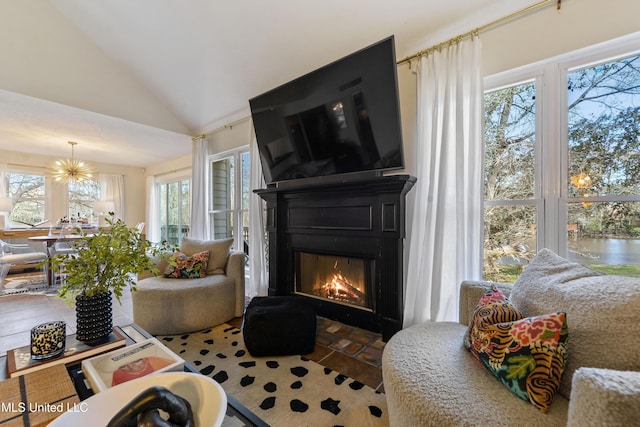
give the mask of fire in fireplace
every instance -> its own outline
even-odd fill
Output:
[[[371,294],[371,281],[372,261],[367,259],[330,255],[324,255],[307,252],[297,252],[296,279],[296,293],[349,305],[368,310],[373,310]]]

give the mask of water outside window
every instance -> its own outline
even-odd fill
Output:
[[[568,258],[605,272],[640,277],[640,56],[633,56],[606,63],[571,71],[568,75],[568,191],[569,201],[567,209]]]

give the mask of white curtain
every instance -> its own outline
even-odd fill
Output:
[[[189,235],[194,238],[204,240],[209,239],[208,202],[208,140],[202,136],[194,140],[192,148],[192,177],[191,200],[191,218]]]
[[[251,190],[249,196],[249,257],[250,279],[247,287],[246,294],[251,297],[259,295],[264,296],[268,294],[268,275],[266,262],[265,245],[265,228],[264,219],[265,201],[253,192],[254,189],[260,189],[265,187],[264,177],[261,167],[260,158],[255,137],[255,132],[253,126],[251,126],[250,135],[250,186]]]
[[[157,196],[156,181],[154,176],[147,176],[146,179],[146,224],[145,232],[147,240],[154,242],[159,242],[161,241],[159,214],[160,208],[158,204]]]
[[[7,164],[5,163],[0,162],[0,197],[7,197],[7,179],[6,177],[8,169]]]
[[[476,280],[481,277],[482,221],[482,163],[483,149],[482,126],[482,83],[480,66],[481,44],[476,36],[420,58],[418,68],[418,106],[416,155],[417,161],[417,180],[411,230],[408,242],[408,270],[405,296],[404,327],[428,321],[458,321],[458,294],[460,282],[467,279]]]
[[[125,192],[124,175],[104,174],[99,174],[100,192],[100,199],[103,201],[112,201],[114,204],[114,208],[115,218],[118,218],[125,222],[126,220]]]

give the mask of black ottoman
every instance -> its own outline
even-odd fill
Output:
[[[269,296],[267,297],[254,297],[245,310],[243,326],[243,335],[246,347],[252,356],[273,356],[303,354],[314,352],[316,329],[316,317],[314,308],[308,303],[301,299],[294,296]]]

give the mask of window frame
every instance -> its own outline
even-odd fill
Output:
[[[156,176],[155,181],[154,190],[156,194],[157,214],[157,230],[158,236],[162,237],[162,210],[165,210],[168,219],[169,218],[168,205],[161,205],[162,198],[161,195],[161,189],[163,185],[168,187],[168,185],[176,183],[180,184],[184,181],[188,181],[189,189],[189,193],[188,202],[190,211],[192,202],[191,197],[193,186],[192,174],[190,169],[187,170],[179,171],[165,175]],[[178,226],[183,227],[181,208],[178,211],[179,222]],[[178,235],[178,241],[175,245],[180,245],[183,237],[181,231]],[[167,227],[167,238],[169,231]],[[189,222],[189,228],[191,225]]]
[[[77,203],[81,204],[84,202],[93,204],[95,202],[100,200],[101,190],[101,186],[99,180],[96,178],[89,180],[85,181],[81,184],[84,185],[88,181],[94,182],[97,189],[97,193],[94,199],[73,199],[72,194],[71,187],[72,183],[68,182],[65,186],[66,192],[65,191],[66,197],[65,202],[67,209],[69,219],[73,217],[78,212],[71,212],[71,203]],[[87,216],[88,221],[89,219],[89,224],[96,225],[98,224],[98,219],[97,215],[93,214]]]
[[[6,193],[9,197],[9,192],[10,180],[9,175],[14,174],[28,175],[39,176],[43,178],[44,186],[44,195],[42,199],[38,198],[38,199],[43,201],[44,205],[43,220],[45,221],[50,218],[52,209],[51,206],[52,189],[50,180],[42,169],[33,167],[8,164],[6,172]],[[36,199],[28,199],[32,201]],[[16,203],[14,203],[14,209],[15,207]]]
[[[234,173],[233,180],[233,190],[234,200],[232,201],[233,209],[214,209],[214,184],[213,179],[214,163],[225,159],[232,158],[237,171],[242,171],[242,160],[243,154],[250,154],[250,149],[249,145],[244,145],[239,147],[214,154],[208,156],[209,165],[209,180],[208,184],[211,192],[208,202],[208,215],[210,235],[210,239],[221,238],[215,236],[215,232],[213,218],[215,214],[228,213],[232,216],[234,241],[232,247],[236,250],[244,251],[244,241],[239,238],[244,235],[242,223],[243,214],[248,215],[248,206],[243,209],[242,196],[243,187],[242,182],[242,173]],[[251,170],[250,165],[251,160],[249,157],[249,175]]]
[[[536,236],[537,250],[546,247],[564,257],[567,257],[568,239],[566,228],[568,217],[568,208],[570,203],[590,202],[592,203],[618,201],[625,202],[640,202],[640,195],[615,195],[580,197],[569,197],[568,175],[569,165],[568,124],[567,104],[568,100],[567,87],[568,74],[574,70],[589,67],[627,57],[640,54],[640,32],[620,38],[503,72],[483,78],[484,94],[530,81],[535,81],[536,91],[535,181],[534,197],[531,201],[509,200],[488,201],[483,199],[483,213],[486,206],[537,204],[537,213]]]

